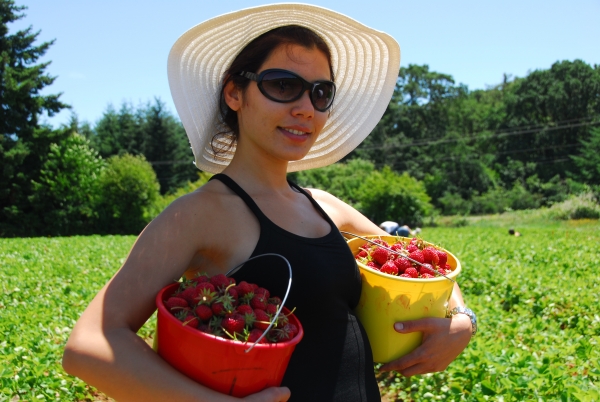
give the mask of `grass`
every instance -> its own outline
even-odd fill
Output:
[[[600,278],[596,271],[600,261],[600,224],[596,221],[547,221],[532,212],[505,214],[483,218],[468,218],[468,226],[424,228],[422,237],[452,251],[461,261],[463,268],[459,282],[469,306],[479,314],[480,332],[463,353],[446,371],[407,379],[397,375],[377,375],[388,401],[462,400],[475,401],[600,401],[598,386],[600,382],[600,319],[597,306],[597,296],[600,292]],[[63,348],[73,324],[94,295],[120,266],[134,241],[132,236],[91,236],[85,237],[15,239],[0,239],[0,401],[33,400],[84,401],[102,400],[103,396],[83,382],[64,373],[60,363]],[[150,338],[156,321],[152,318],[140,331],[140,336]],[[506,234],[509,226],[523,233],[523,237],[513,237]]]

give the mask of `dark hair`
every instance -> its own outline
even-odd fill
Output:
[[[257,73],[260,67],[276,48],[283,45],[298,45],[310,49],[316,48],[324,54],[329,61],[331,80],[334,81],[330,49],[324,40],[310,29],[296,25],[288,25],[271,30],[259,36],[247,45],[236,57],[225,73],[223,82],[221,86],[219,101],[219,131],[212,137],[211,146],[215,155],[228,151],[236,142],[239,136],[239,124],[236,112],[229,108],[224,98],[224,89],[228,82],[233,81],[235,86],[243,91],[248,87],[250,80],[244,77],[234,74],[240,71],[248,71]]]

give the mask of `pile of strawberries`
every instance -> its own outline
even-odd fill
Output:
[[[279,297],[271,297],[268,290],[257,285],[242,281],[237,285],[234,279],[221,274],[210,277],[203,274],[192,279],[183,281],[176,292],[164,302],[165,307],[184,325],[212,335],[243,342],[254,343],[260,338],[273,320],[282,302]],[[267,334],[258,343],[273,343],[282,342],[292,339],[298,332],[297,326],[289,321],[288,317],[281,313]]]
[[[447,275],[453,270],[447,262],[448,257],[447,253],[437,248],[427,244],[421,239],[413,238],[406,242],[401,238],[397,238],[396,243],[391,244],[381,239],[376,239],[371,241],[378,244],[366,243],[360,247],[359,252],[354,256],[358,261],[376,270],[387,274],[410,278],[433,278],[441,275]],[[383,246],[403,254],[399,255],[391,252],[380,246]],[[402,255],[409,257],[405,259]]]

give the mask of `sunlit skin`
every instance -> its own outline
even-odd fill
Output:
[[[256,218],[241,199],[221,182],[215,180],[176,200],[146,227],[136,241],[123,266],[98,293],[77,322],[65,347],[63,366],[68,373],[76,376],[117,400],[138,401],[233,401],[238,399],[217,393],[181,375],[158,356],[136,333],[155,310],[154,298],[160,289],[183,276],[205,271],[210,275],[226,272],[249,258],[259,240],[260,228]],[[324,236],[333,230],[305,196],[292,190],[286,180],[287,163],[305,156],[327,120],[327,113],[315,111],[306,92],[299,100],[288,103],[278,103],[265,98],[258,89],[255,82],[251,82],[245,93],[232,86],[225,88],[225,100],[238,114],[240,125],[239,141],[233,161],[224,171],[246,191],[270,220],[285,230],[304,237],[315,238]],[[467,316],[457,315],[451,319],[431,318],[404,323],[404,331],[423,331],[423,344],[412,353],[383,367],[398,371],[407,376],[443,370],[464,348],[470,340],[471,325]],[[260,69],[281,68],[295,72],[307,80],[329,79],[329,66],[325,56],[317,50],[286,46],[276,48]],[[311,194],[331,218],[338,229],[358,234],[387,234],[356,210],[325,191],[310,189]],[[274,402],[286,401],[291,393],[286,387],[273,387],[244,399],[249,401]],[[455,288],[449,307],[464,305],[459,288]],[[302,131],[301,135],[291,134],[290,130]]]

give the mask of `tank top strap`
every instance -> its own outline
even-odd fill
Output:
[[[250,196],[247,192],[240,187],[235,181],[228,176],[221,173],[219,173],[212,176],[208,181],[215,179],[220,181],[224,184],[239,196],[260,221],[268,221],[268,219],[262,212],[258,206]]]

